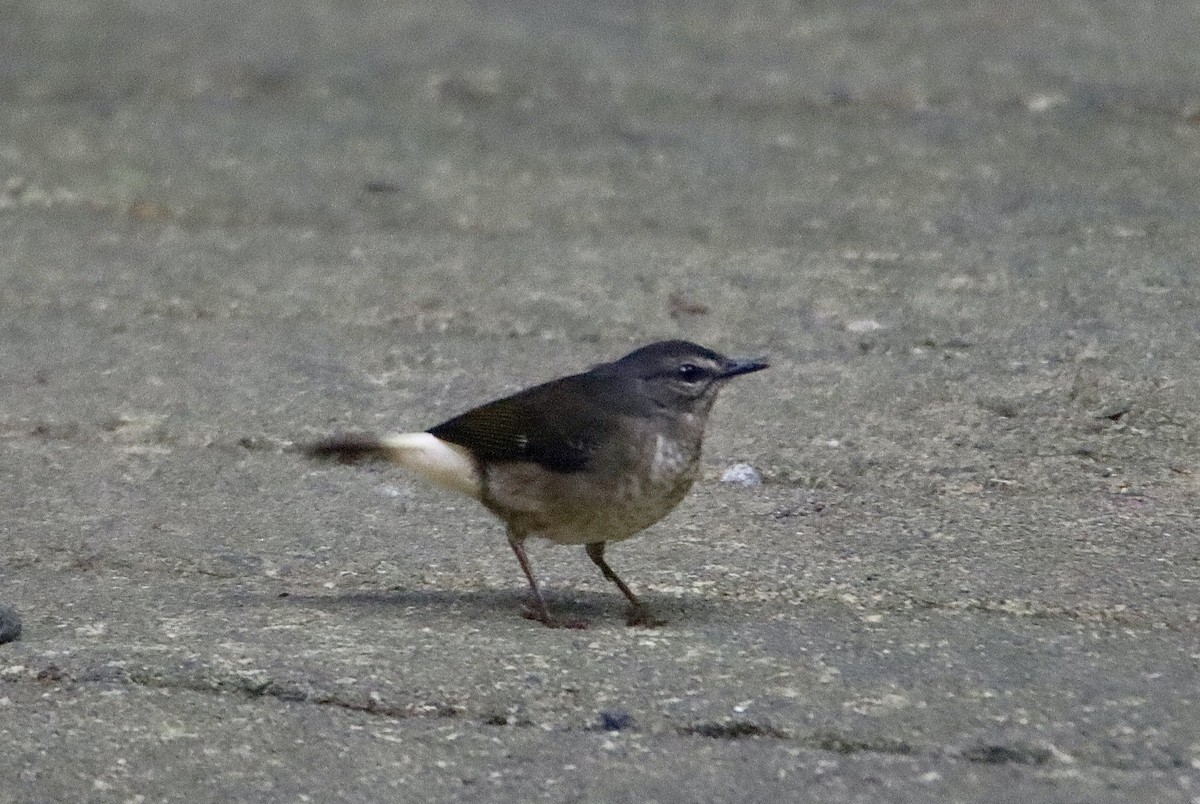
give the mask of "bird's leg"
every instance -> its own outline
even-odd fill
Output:
[[[606,543],[602,541],[586,544],[586,550],[587,554],[600,570],[606,579],[614,583],[630,602],[631,607],[626,623],[631,626],[655,627],[666,624],[664,620],[660,620],[651,614],[632,591],[611,568],[604,558],[604,554]]]
[[[535,579],[524,548],[524,535],[509,528],[508,533],[508,540],[530,585],[533,599],[533,606],[525,608],[523,615],[528,619],[539,621],[548,627],[587,628],[587,622],[570,622],[563,624],[557,623],[552,620]]]

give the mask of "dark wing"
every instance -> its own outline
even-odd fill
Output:
[[[482,405],[432,428],[428,432],[438,438],[467,448],[478,458],[485,461],[530,461],[553,471],[568,473],[587,469],[603,438],[612,428],[606,424],[607,417],[597,415],[598,406],[589,397],[587,375],[575,375],[531,388],[514,395]]]

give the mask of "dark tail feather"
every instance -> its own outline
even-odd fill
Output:
[[[335,436],[309,445],[302,450],[306,456],[314,459],[335,460],[345,464],[355,463],[367,460],[389,460],[392,456],[391,450],[376,436],[356,434]]]

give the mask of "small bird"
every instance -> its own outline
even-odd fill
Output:
[[[369,459],[389,461],[414,471],[435,483],[476,499],[506,524],[508,539],[532,591],[532,603],[524,615],[551,627],[559,625],[550,616],[527,557],[523,542],[532,535],[561,544],[581,544],[606,579],[614,583],[630,602],[629,625],[662,625],[605,561],[606,544],[627,539],[663,518],[681,502],[698,474],[705,424],[718,392],[728,379],[769,367],[763,359],[731,359],[689,341],[673,340],[646,345],[615,361],[601,364],[587,371],[553,380],[471,409],[424,432],[384,435],[340,435],[312,444],[305,451],[310,457],[336,459],[346,463]]]

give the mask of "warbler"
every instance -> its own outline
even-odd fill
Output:
[[[616,585],[630,603],[629,625],[662,625],[604,559],[606,545],[632,537],[669,514],[687,494],[698,474],[707,419],[721,387],[731,378],[768,368],[766,360],[729,358],[689,341],[672,340],[646,345],[617,360],[535,386],[472,409],[423,432],[383,435],[337,435],[307,446],[308,456],[352,462],[375,458],[401,465],[437,484],[476,499],[506,524],[508,541],[531,588],[531,603],[524,616],[549,626],[576,625],[552,620],[525,551],[525,540],[532,535],[561,544],[580,544],[605,577]]]

